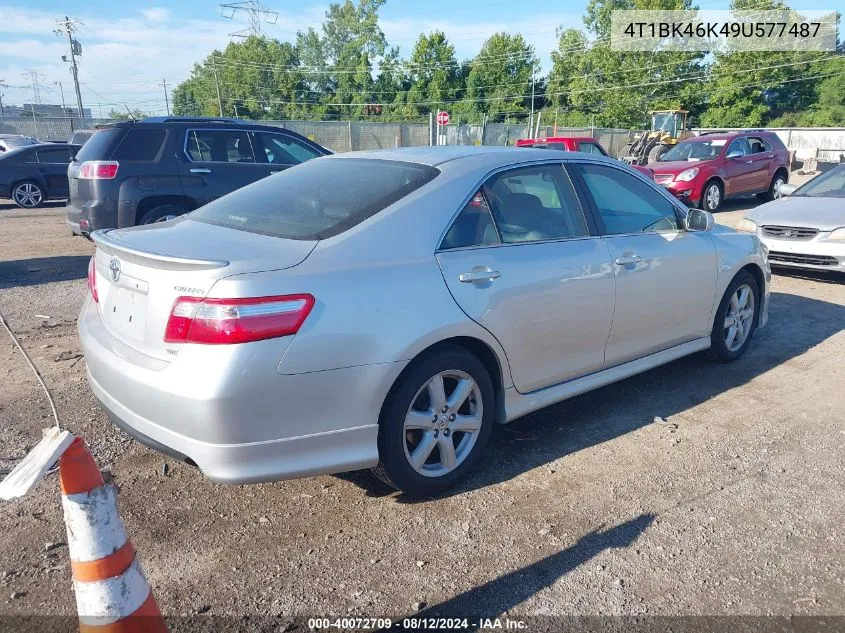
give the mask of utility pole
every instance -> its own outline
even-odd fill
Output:
[[[223,108],[221,95],[220,90],[219,79],[216,67],[215,58],[213,53],[211,57],[212,61],[212,67],[214,75],[217,97],[218,100],[219,116],[223,118]]]
[[[535,91],[535,79],[536,75],[535,70],[535,63],[532,59],[532,79],[531,102],[531,110],[529,124],[529,134],[531,134],[531,130],[534,122],[534,113]]]
[[[66,16],[62,19],[57,20],[58,28],[53,32],[59,35],[67,34],[70,50],[70,59],[66,56],[62,56],[62,60],[71,64],[71,69],[73,77],[77,100],[78,118],[84,118],[84,113],[81,95],[78,78],[78,70],[76,57],[82,55],[81,46],[78,41],[73,38],[73,34],[77,29],[75,21]]]
[[[67,112],[65,100],[64,98],[62,82],[60,81],[55,81],[54,84],[58,85],[60,89],[61,100],[62,104],[62,109],[63,117],[67,117]]]
[[[164,95],[166,104],[166,108],[167,116],[170,116],[170,112],[169,101],[168,97],[166,80],[164,77],[162,80],[162,86],[164,90]]]

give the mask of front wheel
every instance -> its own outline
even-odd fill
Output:
[[[44,192],[40,185],[32,181],[26,181],[17,184],[12,191],[12,199],[18,207],[23,208],[30,209],[39,207],[45,201],[46,197]]]
[[[374,473],[389,485],[413,496],[426,496],[436,494],[456,485],[472,470],[489,438],[494,417],[494,392],[489,374],[478,358],[462,348],[450,345],[439,348],[421,359],[402,377],[385,403],[380,424],[378,441],[380,462]]]
[[[758,310],[760,305],[758,284],[753,275],[747,271],[741,271],[729,285],[717,310],[711,335],[711,347],[708,355],[714,360],[722,362],[731,362],[741,357],[749,345],[756,327]]]
[[[711,213],[715,213],[721,206],[723,198],[723,194],[721,186],[718,181],[708,181],[703,190],[701,199],[698,207]]]

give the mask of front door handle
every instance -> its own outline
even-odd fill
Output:
[[[459,275],[459,281],[465,283],[474,283],[494,280],[500,277],[501,273],[486,266],[475,266],[470,272],[466,272]]]
[[[211,170],[207,168],[191,168],[190,171],[191,173],[200,174],[210,174]]]
[[[629,265],[638,263],[642,261],[641,257],[635,254],[626,254],[622,256],[615,259],[615,264],[622,266]]]

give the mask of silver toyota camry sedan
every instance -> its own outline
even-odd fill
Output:
[[[93,233],[97,248],[89,269],[90,294],[80,314],[79,329],[92,389],[116,425],[143,443],[194,464],[214,481],[239,484],[369,468],[398,489],[417,495],[435,493],[456,484],[480,462],[493,425],[702,350],[721,361],[734,361],[746,351],[756,328],[766,323],[770,273],[765,251],[757,236],[716,226],[707,211],[687,210],[661,188],[619,162],[596,155],[516,148],[427,147],[337,155],[313,160],[236,191],[180,218],[155,225]]]

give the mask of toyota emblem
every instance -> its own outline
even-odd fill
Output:
[[[110,262],[109,266],[110,272],[111,277],[114,282],[117,282],[120,276],[121,272],[121,268],[119,260],[114,257]]]

